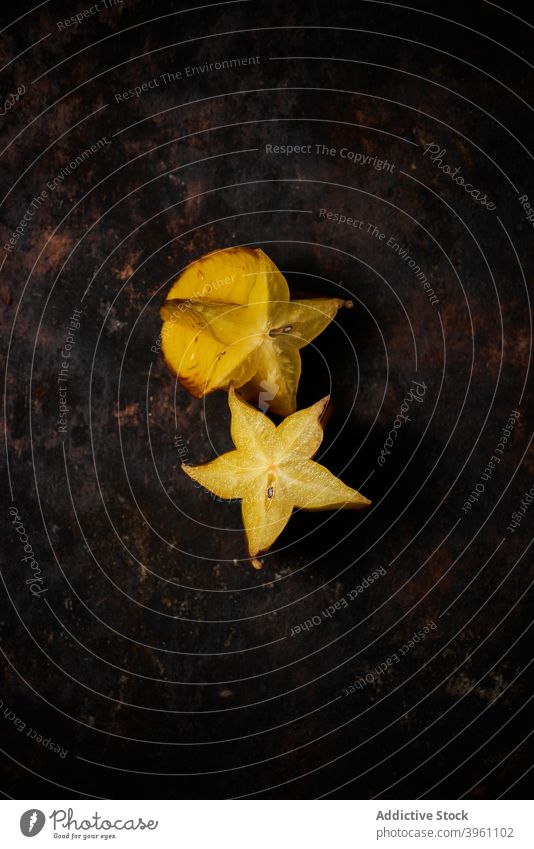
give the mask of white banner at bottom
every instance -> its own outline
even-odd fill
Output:
[[[326,849],[333,846],[367,849],[372,846],[418,849],[447,849],[454,847],[486,847],[493,849],[532,849],[534,840],[530,801],[463,801],[301,801],[271,800],[225,801],[121,800],[19,801],[7,800],[0,803],[1,845],[7,848],[28,846],[28,840],[35,838],[35,848],[70,844],[125,847],[152,846],[164,849],[168,847],[234,849],[264,849],[300,847],[307,849]]]

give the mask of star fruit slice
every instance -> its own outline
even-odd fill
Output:
[[[189,265],[172,286],[160,312],[164,323],[161,334],[163,354],[168,365],[184,387],[199,398],[219,388],[228,389],[230,383],[242,388],[243,397],[260,406],[266,401],[271,412],[285,417],[296,411],[296,394],[301,371],[300,349],[309,343],[327,327],[341,306],[352,307],[352,302],[336,298],[317,298],[291,301],[287,282],[270,258],[260,249],[240,247],[225,249],[208,254]]]
[[[231,385],[229,392],[229,404],[231,412],[231,434],[235,449],[220,456],[206,464],[194,466],[183,464],[182,469],[190,477],[219,497],[225,499],[241,499],[243,521],[250,555],[254,568],[261,568],[261,563],[256,559],[259,554],[268,550],[286,526],[294,508],[313,510],[361,509],[370,505],[370,501],[354,489],[344,484],[322,465],[312,460],[323,439],[322,415],[329,401],[329,396],[310,407],[290,415],[277,426],[264,414],[242,400]]]

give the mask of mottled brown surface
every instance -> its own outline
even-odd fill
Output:
[[[531,29],[489,4],[418,3],[421,9],[462,23],[372,3],[234,3],[181,14],[175,3],[126,2],[61,33],[55,23],[77,12],[70,4],[49,2],[8,28],[0,44],[2,65],[48,33],[52,34],[3,71],[3,95],[24,84],[28,90],[5,118],[1,177],[6,198],[0,219],[0,244],[6,244],[34,197],[81,151],[104,136],[111,142],[80,165],[48,197],[3,265],[0,295],[7,357],[6,423],[9,475],[4,488],[7,537],[3,582],[1,707],[4,793],[18,798],[96,797],[343,797],[435,798],[522,796],[532,758],[522,741],[532,728],[526,665],[531,655],[528,550],[534,505],[513,534],[506,528],[533,480],[526,380],[531,341],[528,300],[534,233],[515,192],[533,197],[532,160],[523,147],[530,142],[532,77],[521,57],[531,57]],[[235,244],[261,245],[287,275],[292,290],[353,297],[357,306],[303,353],[301,407],[332,391],[334,411],[326,432],[322,462],[375,502],[365,514],[296,514],[259,573],[247,566],[238,505],[218,503],[179,472],[180,461],[203,462],[230,447],[228,406],[223,392],[199,402],[175,384],[158,351],[159,307],[171,281],[186,264],[209,250]],[[114,94],[189,65],[257,55],[259,64],[188,77],[117,104]],[[354,165],[337,155],[267,155],[265,144],[323,144],[389,160],[394,173]],[[496,204],[496,212],[481,208],[422,154],[432,141]],[[68,367],[68,433],[57,433],[59,369],[68,320],[75,308],[83,311]],[[376,462],[412,379],[428,387],[382,469]],[[47,593],[34,599],[25,583],[29,573],[7,509],[15,503],[41,568]],[[432,620],[439,626],[403,658],[355,694],[343,698],[342,689],[394,655],[413,632]],[[388,572],[346,607],[307,632],[291,637],[291,628],[333,604],[380,566]],[[522,413],[481,499],[465,515],[461,508],[486,467],[512,410]],[[440,303],[432,304],[411,270],[385,243],[392,235],[422,267]],[[5,709],[69,752],[63,757],[17,732]],[[365,221],[363,230],[320,219],[322,207]],[[4,9],[5,25],[28,7]],[[382,242],[365,230],[369,221],[387,236]]]

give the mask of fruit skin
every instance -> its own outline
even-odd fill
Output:
[[[287,282],[270,258],[260,249],[238,247],[212,252],[190,264],[172,286],[162,307],[162,351],[167,364],[183,386],[198,399],[219,388],[228,389],[230,383],[241,388],[244,398],[258,405],[265,397],[271,412],[283,417],[295,412],[297,391],[301,370],[300,349],[310,342],[328,326],[341,306],[351,307],[353,302],[335,298],[322,298],[291,300]]]
[[[251,563],[256,568],[262,568],[257,556],[270,548],[287,524],[294,508],[309,510],[362,509],[372,503],[357,491],[344,484],[323,466],[312,459],[321,445],[323,434],[321,419],[329,401],[327,397],[308,408],[299,411],[286,418],[277,426],[265,415],[241,399],[232,385],[229,391],[229,404],[231,412],[231,435],[236,449],[220,456],[206,464],[194,466],[182,464],[182,471],[221,499],[241,499],[243,520]]]

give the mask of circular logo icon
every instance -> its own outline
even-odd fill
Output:
[[[43,812],[37,809],[30,809],[23,813],[20,819],[20,828],[23,835],[28,837],[32,837],[36,835],[41,831],[45,824],[46,818]]]

